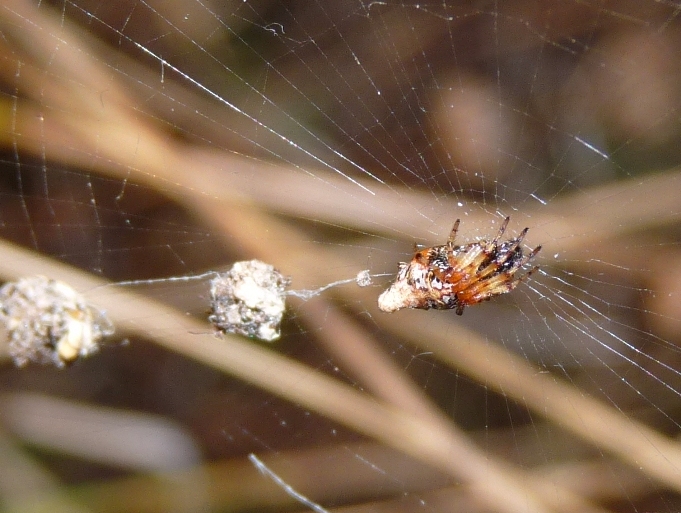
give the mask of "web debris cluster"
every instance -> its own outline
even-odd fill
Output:
[[[65,282],[40,276],[34,276],[7,283],[0,288],[0,322],[5,332],[6,351],[16,366],[21,368],[32,362],[62,368],[78,359],[87,357],[98,352],[105,338],[114,334],[114,326],[106,313],[90,303],[80,294]],[[333,286],[354,281],[360,286],[371,285],[371,276],[368,270],[360,271],[355,278],[332,283],[315,290],[286,290],[291,280],[270,265],[258,260],[237,262],[225,273],[212,272],[191,278],[202,278],[209,274],[214,276],[210,283],[211,311],[208,319],[219,332],[242,335],[269,342],[279,339],[281,334],[281,322],[286,306],[286,295],[308,299]],[[130,285],[136,282],[123,282],[117,285]]]
[[[290,295],[305,300],[312,298],[329,288],[354,281],[359,287],[366,287],[373,282],[368,270],[361,270],[355,278],[337,281],[313,290],[286,290],[291,282],[290,278],[282,274],[271,265],[258,260],[236,262],[227,272],[218,274],[211,281],[211,313],[208,320],[222,333],[237,334],[269,342],[277,340],[281,337],[281,322],[286,306],[286,296]]]
[[[272,266],[257,260],[235,262],[230,270],[212,279],[210,289],[212,312],[208,319],[220,332],[239,334],[270,342],[279,339],[281,321],[285,308],[285,291],[290,283],[290,278],[283,275]]]
[[[114,327],[104,312],[87,302],[85,298],[66,283],[40,276],[19,279],[15,282],[7,282],[0,290],[0,320],[8,334],[8,353],[17,367],[23,367],[31,362],[62,368],[79,358],[85,358],[97,352],[104,338],[114,333]]]

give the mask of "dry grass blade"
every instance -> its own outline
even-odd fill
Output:
[[[542,502],[501,464],[481,455],[465,437],[452,430],[445,432],[416,415],[379,402],[345,385],[262,347],[235,337],[227,337],[223,340],[216,339],[206,323],[197,321],[167,307],[124,290],[111,287],[109,283],[7,243],[1,243],[0,274],[7,278],[32,273],[53,276],[81,290],[90,291],[89,295],[94,302],[105,303],[107,312],[118,329],[124,332],[151,339],[165,347],[249,382],[385,443],[434,466],[470,484],[480,499],[499,510],[517,513],[549,511]],[[150,319],[163,320],[164,329],[150,326]]]
[[[1,11],[4,34],[21,48],[10,50],[2,72],[21,87],[22,95],[0,104],[12,127],[6,131],[4,143],[50,160],[149,185],[198,213],[238,249],[316,284],[337,281],[339,272],[357,268],[356,262],[312,243],[290,226],[262,213],[261,208],[332,224],[381,237],[407,239],[445,233],[458,205],[451,198],[434,198],[432,193],[370,184],[374,197],[352,183],[315,171],[313,177],[293,168],[282,169],[238,158],[214,148],[187,147],[134,108],[140,103],[103,64],[113,55],[110,50],[98,48],[106,58],[93,57],[94,42],[83,36],[78,29],[27,2],[12,0]],[[555,486],[545,497],[546,482],[488,456],[434,407],[373,344],[372,338],[351,317],[326,301],[303,303],[297,307],[307,326],[319,327],[327,321],[318,338],[379,400],[263,348],[236,338],[216,340],[207,324],[194,321],[163,306],[29,252],[3,244],[0,255],[0,268],[6,278],[39,273],[62,279],[79,290],[87,290],[112,315],[118,328],[156,341],[163,346],[226,372],[401,450],[458,478],[492,506],[503,511],[596,509],[578,495]],[[359,304],[381,329],[422,349],[432,350],[442,361],[586,440],[590,444],[638,468],[671,489],[681,491],[681,454],[678,443],[606,406],[556,378],[542,374],[526,362],[433,314],[415,323],[411,313],[388,317],[376,312],[374,292],[347,287],[337,293],[348,305]],[[529,243],[551,241],[563,260],[578,256],[582,250],[634,230],[663,225],[675,219],[679,202],[678,169],[644,180],[631,180],[552,202],[533,214]],[[488,227],[488,215],[473,215],[466,222],[472,231]],[[59,50],[49,65],[49,80],[45,80],[45,59],[59,41]],[[19,66],[23,72],[18,78],[10,75]],[[191,101],[194,93],[183,91]]]

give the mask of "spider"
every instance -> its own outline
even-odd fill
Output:
[[[540,245],[525,256],[520,245],[528,231],[526,227],[516,238],[500,242],[511,217],[506,217],[496,237],[489,242],[484,240],[460,246],[454,244],[460,221],[456,220],[446,244],[425,248],[416,252],[409,263],[399,263],[396,281],[378,297],[378,307],[385,312],[393,312],[403,308],[426,309],[454,309],[461,316],[466,306],[473,305],[511,291],[539,268],[535,267],[517,278],[516,273],[540,252]]]

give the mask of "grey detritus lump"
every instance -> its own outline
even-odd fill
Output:
[[[290,283],[290,278],[282,274],[272,266],[258,260],[236,262],[227,272],[218,274],[210,282],[211,305],[212,311],[208,320],[220,331],[226,333],[239,334],[269,342],[279,339],[281,333],[280,326],[285,309],[286,295],[293,296],[306,300],[316,296],[329,288],[346,283],[355,282],[360,286],[371,285],[371,276],[368,270],[360,271],[357,276],[351,279],[337,281],[313,290],[286,290]]]
[[[8,335],[8,352],[16,366],[22,367],[31,362],[42,364],[51,364],[61,368],[79,358],[87,357],[98,351],[104,338],[114,333],[113,325],[104,312],[87,302],[85,298],[66,283],[40,276],[19,279],[15,282],[7,282],[0,290],[0,319]]]
[[[285,308],[285,289],[290,283],[290,278],[284,276],[272,266],[257,260],[235,262],[230,270],[212,279],[210,288],[212,311],[208,320],[219,330],[226,333],[239,334],[266,341],[274,341],[280,337],[280,324]]]

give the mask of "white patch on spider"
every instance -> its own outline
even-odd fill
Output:
[[[290,280],[270,265],[258,260],[235,262],[230,270],[220,274],[211,281],[211,298],[212,312],[208,319],[220,332],[239,334],[269,342],[277,340],[280,336],[280,326],[285,308],[285,292]]]
[[[423,293],[429,289],[427,277],[427,271],[422,265],[416,264],[404,264],[400,271],[396,280],[390,287],[379,296],[378,301],[379,310],[390,313],[403,308],[416,308],[423,302]]]
[[[415,301],[414,292],[414,288],[408,284],[406,278],[398,279],[385,291],[378,297],[378,308],[384,312],[391,313],[404,308],[410,308]]]
[[[37,276],[6,283],[0,290],[0,320],[4,325],[9,338],[8,351],[16,366],[22,367],[31,362],[54,365],[60,368],[77,359],[87,357],[98,351],[104,338],[113,334],[114,328],[111,322],[102,311],[87,302],[84,297],[66,283],[41,276]]]

